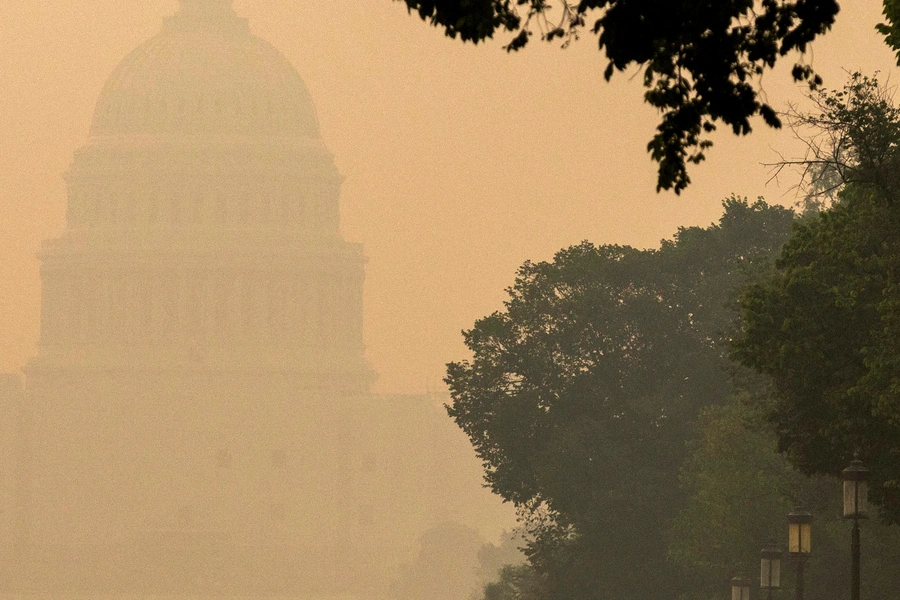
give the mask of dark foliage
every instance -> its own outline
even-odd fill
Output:
[[[770,127],[782,126],[776,112],[758,95],[757,82],[766,69],[772,69],[778,59],[792,52],[805,52],[809,43],[830,29],[840,8],[836,0],[761,0],[582,0],[578,3],[562,0],[405,0],[408,10],[444,29],[447,35],[478,43],[500,31],[513,35],[508,50],[523,48],[536,30],[544,40],[571,39],[587,28],[598,37],[599,47],[608,60],[604,76],[636,66],[642,69],[646,101],[662,112],[662,119],[647,149],[659,165],[657,189],[672,189],[679,194],[690,182],[687,164],[701,162],[711,144],[708,136],[721,121],[737,135],[751,133],[751,118],[759,114]],[[808,65],[797,61],[792,70],[793,79],[817,86],[821,81]]]
[[[860,189],[866,188],[889,202],[896,201],[900,188],[900,110],[894,103],[892,91],[882,86],[876,77],[869,77],[857,72],[850,75],[848,83],[840,90],[818,90],[809,96],[816,109],[811,112],[791,111],[788,116],[790,126],[806,147],[806,154],[798,159],[784,161],[776,165],[778,173],[786,167],[800,168],[801,176],[800,186],[810,197],[825,196],[834,199],[843,186],[850,184]]]
[[[882,506],[882,514],[891,521],[900,521],[900,335],[900,204],[897,200],[897,169],[900,165],[900,113],[874,79],[853,75],[844,90],[821,95],[820,114],[806,117],[826,142],[814,144],[810,162],[838,173],[842,186],[838,204],[798,226],[778,263],[776,276],[749,289],[742,299],[743,333],[735,345],[734,358],[772,378],[774,397],[763,410],[775,428],[779,447],[794,465],[806,473],[838,475],[857,451],[872,471],[871,499]]]
[[[799,469],[807,473],[838,475],[857,451],[872,471],[871,499],[882,506],[888,519],[900,521],[900,498],[897,487],[900,476],[900,359],[900,286],[900,207],[871,192],[865,193],[851,186],[843,194],[844,202],[799,227],[779,260],[777,277],[749,289],[743,299],[743,336],[735,345],[735,358],[772,378],[775,398],[764,410],[775,427],[779,447]]]
[[[812,551],[806,566],[806,597],[822,600],[845,600],[850,573],[848,551],[849,523],[840,517],[842,498],[841,482],[837,478],[803,476],[791,466],[784,456],[775,452],[775,437],[743,392],[729,404],[704,409],[700,422],[701,433],[682,469],[682,482],[689,496],[686,506],[676,518],[669,555],[692,580],[689,591],[680,600],[706,600],[717,597],[727,597],[731,576],[758,573],[760,549],[772,539],[784,550],[787,536],[786,516],[800,501],[813,515]],[[900,586],[900,572],[894,567],[900,560],[900,529],[872,519],[862,526],[862,544],[865,560],[862,595],[866,598],[890,598]],[[782,568],[782,590],[794,590],[796,572],[786,560]]]
[[[772,258],[788,235],[793,214],[787,209],[731,199],[718,226],[682,229],[656,251],[584,243],[559,252],[552,262],[527,263],[520,269],[505,310],[481,319],[464,336],[474,360],[447,365],[452,398],[449,413],[468,435],[485,466],[487,481],[493,491],[520,508],[533,541],[527,551],[548,598],[669,598],[678,575],[666,561],[665,533],[682,503],[677,477],[701,407],[722,403],[731,390],[725,370],[727,331],[733,315],[727,306],[743,283]]]

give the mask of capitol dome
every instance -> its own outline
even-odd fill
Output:
[[[251,34],[245,20],[236,16],[231,7],[231,0],[182,0],[180,12],[166,20],[162,32],[132,51],[118,66],[107,82],[97,103],[91,130],[92,136],[153,135],[174,135],[285,136],[318,139],[319,132],[315,109],[304,82],[286,57],[267,42]]]

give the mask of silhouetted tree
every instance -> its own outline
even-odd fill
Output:
[[[677,194],[690,183],[686,164],[701,162],[711,144],[708,136],[721,121],[737,135],[746,135],[752,130],[750,119],[758,114],[769,127],[781,127],[781,122],[775,111],[758,95],[758,81],[780,58],[794,52],[805,53],[808,44],[831,28],[839,9],[837,0],[754,1],[750,0],[468,0],[404,0],[409,10],[444,30],[448,36],[478,43],[500,31],[512,35],[508,50],[521,49],[535,32],[544,40],[569,40],[587,29],[598,37],[599,47],[608,60],[604,73],[607,80],[615,73],[636,65],[642,70],[646,102],[661,111],[662,119],[647,149],[659,165],[657,189],[673,189]],[[791,71],[793,78],[815,87],[822,81],[800,57]],[[888,22],[883,31],[891,39],[896,11],[886,10]]]
[[[736,298],[737,289],[769,262],[788,236],[794,213],[786,209],[732,198],[724,203],[725,212],[719,223],[706,228],[683,228],[656,251],[617,246],[595,246],[586,242],[559,252],[552,262],[527,263],[520,269],[504,310],[482,319],[463,335],[474,359],[447,365],[452,401],[448,412],[468,435],[484,465],[491,490],[519,507],[532,541],[527,548],[530,563],[546,588],[546,598],[669,598],[679,575],[666,560],[665,536],[683,501],[677,477],[701,407],[723,403],[732,389],[725,371],[727,332],[734,313],[726,306]]]
[[[886,519],[900,521],[900,362],[900,212],[895,182],[900,164],[900,112],[877,90],[877,82],[855,76],[844,90],[830,94],[822,115],[812,117],[828,138],[842,146],[824,155],[840,157],[832,162],[850,174],[835,206],[802,223],[785,247],[773,278],[751,287],[742,299],[743,331],[735,345],[735,358],[771,378],[773,389],[772,400],[761,407],[775,430],[779,448],[803,473],[837,475],[858,451],[871,470],[870,499],[881,505]]]
[[[543,581],[539,574],[532,568],[526,565],[506,565],[500,569],[497,580],[485,586],[482,596],[483,600],[541,600],[543,596]]]
[[[504,568],[522,566],[526,559],[522,551],[526,542],[519,532],[513,534],[505,531],[499,544],[489,543],[484,544],[478,551],[478,563],[477,574],[479,581],[479,587],[473,593],[470,600],[481,600],[485,594],[485,586],[500,579]]]
[[[730,577],[737,574],[748,575],[758,572],[759,550],[771,539],[785,549],[787,530],[785,515],[800,502],[813,514],[813,549],[807,568],[807,597],[829,600],[844,600],[849,576],[848,525],[841,517],[841,482],[835,478],[804,476],[792,467],[786,458],[776,452],[776,439],[769,426],[754,409],[746,394],[741,393],[725,405],[706,408],[700,416],[700,436],[691,445],[691,452],[682,469],[681,478],[688,500],[675,520],[670,543],[670,557],[692,580],[684,599],[704,600],[727,595]],[[900,572],[894,567],[900,559],[900,529],[871,519],[864,529],[865,567],[864,594],[867,598],[891,597],[900,584]],[[782,588],[792,589],[794,570],[784,556]]]
[[[900,109],[893,102],[893,91],[880,85],[876,77],[868,77],[857,72],[851,74],[848,83],[840,90],[818,90],[809,95],[816,109],[812,111],[791,110],[788,114],[789,123],[807,150],[805,155],[795,160],[786,160],[776,165],[778,171],[787,167],[799,167],[801,174],[800,186],[809,198],[827,194],[831,202],[846,184],[868,189],[885,198],[896,198],[900,191],[900,148],[897,143],[900,138]]]

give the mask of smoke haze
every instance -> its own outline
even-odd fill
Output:
[[[85,138],[62,176],[65,224],[40,246],[40,335],[36,349],[17,375],[0,373],[0,552],[2,589],[27,594],[326,596],[382,597],[403,571],[430,529],[447,526],[475,546],[455,556],[473,568],[456,573],[463,589],[472,585],[480,535],[496,536],[511,517],[479,484],[479,470],[470,447],[442,412],[442,395],[371,394],[375,373],[366,357],[363,339],[364,248],[340,235],[341,177],[325,142],[308,89],[288,59],[251,31],[226,0],[182,0],[176,13],[162,20],[160,32],[125,55],[103,85]],[[36,221],[46,205],[16,206]],[[15,265],[5,281],[15,283]]]
[[[376,391],[416,392],[438,387],[445,362],[465,356],[459,331],[498,306],[517,266],[527,259],[544,259],[560,248],[584,239],[652,246],[680,225],[707,224],[718,216],[721,198],[733,193],[791,203],[794,196],[782,196],[791,182],[766,186],[769,171],[759,164],[799,150],[788,132],[769,132],[760,124],[749,139],[719,135],[707,163],[692,171],[694,183],[682,197],[654,194],[655,171],[644,149],[657,117],[639,102],[643,88],[627,74],[602,82],[603,61],[592,38],[585,37],[567,50],[535,43],[523,53],[508,55],[500,49],[503,39],[476,47],[451,40],[407,14],[403,4],[377,0],[341,5],[323,1],[237,0],[235,12],[249,19],[252,30],[285,53],[301,74],[316,104],[323,138],[345,180],[341,194],[342,231],[346,239],[363,244],[366,253],[365,338],[367,357],[379,375]],[[0,160],[0,367],[15,371],[34,353],[38,332],[39,290],[37,252],[42,241],[60,233],[66,209],[62,177],[76,148],[83,144],[101,87],[117,63],[132,48],[157,32],[161,19],[178,9],[175,0],[145,2],[50,0],[46,2],[4,2],[0,8],[0,126],[5,144]],[[872,28],[880,17],[880,1],[845,2],[834,30],[812,48],[811,59],[831,87],[841,86],[845,69],[893,73],[893,57]],[[762,82],[775,107],[802,100],[803,89],[793,87],[784,68]]]

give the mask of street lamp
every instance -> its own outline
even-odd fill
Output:
[[[781,558],[782,553],[774,541],[770,541],[761,551],[760,556],[760,586],[762,590],[768,590],[768,594],[769,600],[773,599],[774,590],[780,589]]]
[[[751,583],[749,579],[741,577],[735,577],[731,579],[732,595],[731,600],[750,600],[750,589]]]
[[[796,600],[803,600],[803,577],[804,563],[810,552],[812,515],[799,506],[788,515],[789,533],[789,539],[788,548],[790,555],[796,559],[797,566],[796,571]]]
[[[851,541],[851,600],[860,600],[860,544],[859,519],[867,518],[868,490],[867,482],[868,476],[868,470],[858,458],[854,458],[848,467],[844,469],[842,473],[844,502],[843,507],[843,517],[853,519],[853,525]]]

